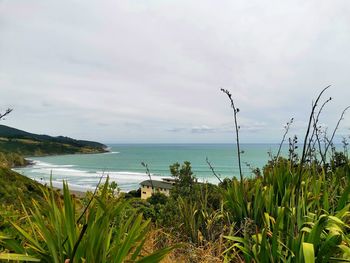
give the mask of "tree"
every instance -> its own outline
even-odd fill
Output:
[[[175,186],[172,190],[172,194],[175,198],[179,196],[186,197],[190,197],[193,193],[193,188],[196,182],[197,182],[196,178],[193,174],[191,166],[191,163],[187,161],[186,160],[182,166],[178,163],[174,163],[173,165],[170,165],[170,170],[171,174],[176,180]]]

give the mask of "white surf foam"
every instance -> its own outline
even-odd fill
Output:
[[[121,152],[113,151],[112,152],[108,152],[102,153],[106,155],[111,154],[118,154]]]
[[[84,170],[81,168],[77,169],[75,165],[64,165],[54,164],[37,160],[33,160],[33,166],[26,168],[20,169],[21,173],[28,176],[37,181],[44,184],[49,184],[51,175],[52,177],[52,181],[55,187],[62,187],[63,179],[67,182],[71,189],[81,191],[93,190],[103,176],[102,182],[104,182],[108,175],[110,182],[116,182],[123,192],[138,188],[141,181],[149,179],[145,173],[143,173],[124,171],[107,171],[97,170],[99,171]],[[152,175],[152,178],[156,180],[161,180],[162,176],[156,175]]]

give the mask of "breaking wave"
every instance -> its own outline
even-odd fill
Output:
[[[102,181],[103,183],[106,179],[108,175],[110,182],[116,182],[122,191],[127,191],[139,188],[139,183],[149,178],[145,173],[122,171],[106,171],[98,170],[96,171],[86,170],[79,168],[75,165],[60,165],[36,160],[32,160],[34,165],[28,167],[15,170],[42,184],[50,184],[50,177],[52,177],[52,183],[54,187],[62,188],[62,181],[66,181],[72,190],[81,191],[89,191],[94,190],[102,176]],[[152,175],[152,179],[159,180],[165,176]]]

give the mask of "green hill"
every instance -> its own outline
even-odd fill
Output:
[[[107,146],[97,142],[73,139],[71,138],[62,136],[54,137],[47,135],[42,135],[31,133],[10,127],[4,125],[0,125],[0,151],[7,153],[17,153],[26,156],[38,156],[53,155],[64,154],[87,153],[99,153],[106,152]]]
[[[0,204],[7,205],[13,205],[17,208],[21,208],[20,207],[21,202],[27,205],[31,205],[31,199],[40,200],[42,199],[42,193],[40,189],[40,184],[32,180],[13,171],[8,168],[0,167]]]

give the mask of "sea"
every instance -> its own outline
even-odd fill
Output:
[[[138,189],[140,182],[149,179],[145,168],[142,163],[147,164],[153,180],[160,180],[163,178],[171,176],[169,166],[177,162],[181,164],[185,161],[190,161],[193,173],[197,178],[199,182],[208,182],[216,184],[220,181],[214,175],[207,162],[208,159],[215,172],[222,179],[229,177],[239,176],[236,145],[234,144],[108,144],[110,152],[98,154],[83,154],[65,155],[41,157],[29,157],[33,164],[27,167],[14,169],[19,173],[43,184],[49,184],[51,179],[53,186],[60,188],[65,180],[69,185],[70,189],[78,191],[93,191],[100,180],[105,181],[108,175],[110,181],[116,181],[120,190],[126,192],[132,190]],[[252,170],[256,168],[261,168],[271,159],[269,153],[276,154],[279,146],[278,144],[241,144],[241,152],[243,176],[247,177],[252,176]],[[288,147],[283,147],[285,154]]]

